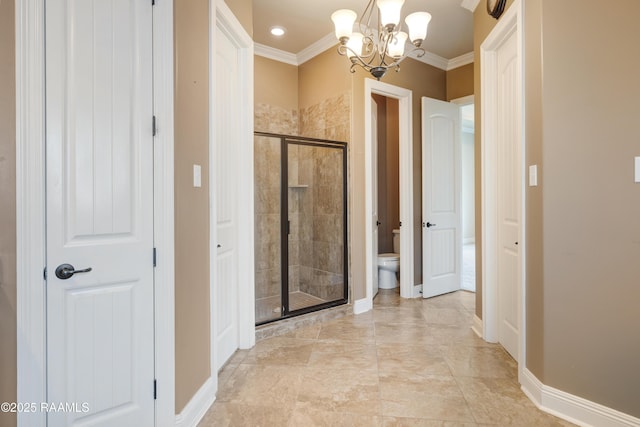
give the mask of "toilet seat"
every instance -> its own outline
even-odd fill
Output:
[[[381,254],[378,254],[378,266],[382,263],[391,262],[399,262],[400,254],[392,253],[385,253]]]

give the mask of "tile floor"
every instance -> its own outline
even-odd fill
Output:
[[[220,372],[217,399],[199,426],[290,426],[424,426],[569,426],[573,425],[538,410],[521,391],[517,381],[517,364],[500,346],[486,343],[471,331],[475,294],[462,291],[426,300],[419,299],[401,300],[396,290],[382,290],[375,299],[373,311],[356,316],[352,315],[299,329],[288,334],[259,341],[253,349],[238,351]]]

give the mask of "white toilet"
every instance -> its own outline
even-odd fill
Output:
[[[377,262],[378,266],[378,285],[379,289],[393,289],[399,286],[398,277],[399,279],[400,259],[400,229],[393,229],[393,247],[394,253],[388,253],[378,254]]]

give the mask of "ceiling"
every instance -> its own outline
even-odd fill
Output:
[[[354,10],[358,15],[358,20],[366,5],[366,0],[253,0],[254,29],[254,41],[258,44],[266,46],[295,55],[322,39],[333,34],[333,24],[330,17],[335,10],[345,8]],[[429,25],[427,38],[423,46],[428,53],[446,60],[457,58],[473,51],[473,13],[467,8],[474,9],[467,4],[477,2],[470,0],[406,0],[402,10],[402,20],[407,14],[421,10],[431,13],[432,19]],[[283,26],[288,32],[282,37],[272,36],[269,31],[272,26]],[[334,35],[331,42],[338,43]]]

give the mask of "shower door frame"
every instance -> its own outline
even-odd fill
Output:
[[[348,249],[348,182],[347,178],[348,168],[348,143],[330,140],[254,131],[254,136],[273,138],[279,139],[281,152],[280,161],[280,221],[281,293],[281,312],[279,317],[255,323],[256,327],[284,319],[341,305],[348,304],[348,286],[349,282],[348,267],[349,254]],[[343,232],[343,298],[318,304],[291,311],[289,305],[289,246],[288,242],[289,230],[289,203],[288,148],[290,143],[301,146],[323,147],[342,150],[342,190],[343,206],[342,210]]]

